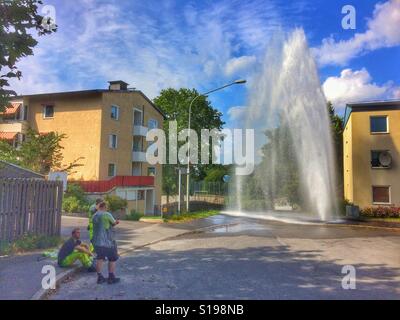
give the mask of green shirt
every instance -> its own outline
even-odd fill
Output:
[[[108,212],[101,211],[97,211],[93,218],[93,237],[92,242],[94,246],[101,247],[111,248],[115,247],[115,239],[114,235],[113,226],[116,222],[113,216]]]

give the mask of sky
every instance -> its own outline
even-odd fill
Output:
[[[338,113],[342,115],[346,102],[400,98],[400,0],[377,1],[367,0],[324,1],[310,0],[289,1],[285,0],[204,0],[200,1],[166,0],[73,0],[44,0],[45,10],[50,11],[58,26],[58,31],[50,36],[40,37],[38,46],[34,50],[34,56],[24,58],[17,64],[24,75],[20,81],[12,81],[12,87],[19,94],[37,93],[107,88],[107,80],[123,80],[143,92],[151,99],[156,97],[162,89],[188,87],[204,92],[239,78],[249,79],[247,86],[235,86],[209,96],[213,106],[221,111],[228,126],[240,115],[239,111],[248,101],[249,86],[261,64],[266,49],[275,32],[288,32],[296,28],[303,28],[311,50],[317,62],[321,82],[325,95],[334,105]],[[342,7],[350,4],[356,9],[356,29],[342,29]]]

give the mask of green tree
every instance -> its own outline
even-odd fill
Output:
[[[63,148],[61,144],[62,140],[66,138],[66,134],[60,134],[53,132],[45,134],[40,134],[29,128],[25,140],[19,148],[14,148],[3,140],[0,144],[0,159],[6,161],[14,163],[31,170],[43,174],[48,174],[51,170],[56,171],[62,171],[71,173],[74,168],[81,166],[83,166],[78,162],[84,158],[79,158],[66,165],[62,165],[63,159],[62,150]]]
[[[2,0],[0,3],[0,111],[4,110],[8,103],[11,96],[16,95],[14,91],[8,89],[9,85],[9,80],[13,78],[21,78],[22,74],[16,65],[21,58],[28,56],[33,55],[33,48],[39,43],[32,37],[32,30],[36,30],[37,34],[40,36],[52,33],[56,29],[47,27],[51,21],[45,19],[38,12],[38,7],[43,2],[39,0]]]
[[[339,116],[336,113],[332,103],[328,102],[327,104],[330,120],[335,152],[336,156],[337,172],[337,193],[340,199],[343,199],[344,195],[343,174],[343,126],[344,126],[343,119]]]
[[[265,181],[264,190],[269,202],[274,205],[277,200],[284,200],[293,206],[303,206],[300,188],[299,170],[296,157],[295,150],[289,127],[285,123],[281,122],[280,126],[276,128],[265,131],[267,142],[262,149],[263,156],[260,165],[256,167],[257,175]]]
[[[166,116],[164,124],[164,129],[167,135],[169,134],[169,121],[177,120],[178,132],[188,127],[189,107],[192,100],[200,94],[194,89],[190,89],[182,88],[178,90],[170,88],[161,91],[160,95],[154,99],[154,103],[163,110]],[[222,113],[214,109],[207,97],[201,96],[193,104],[191,118],[191,129],[195,130],[200,138],[201,129],[216,129],[221,130],[224,124],[222,120]],[[177,176],[176,165],[167,164],[163,166],[163,190],[167,197],[177,193],[178,184],[177,183]],[[193,166],[191,173],[191,177],[196,180],[202,180],[207,176],[206,171],[214,165],[203,165],[199,164]],[[169,142],[167,138],[167,153],[168,155]],[[200,149],[199,151],[199,160],[200,158]],[[184,145],[183,141],[180,145]]]
[[[223,177],[228,174],[229,176],[232,171],[232,166],[219,165],[215,165],[205,170],[206,171],[206,175],[204,181],[209,182],[223,182]]]

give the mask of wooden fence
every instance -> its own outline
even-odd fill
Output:
[[[63,186],[61,181],[49,181],[33,179],[0,179],[0,240],[5,241],[12,241],[17,239],[25,234],[56,236],[60,235],[61,227],[61,212],[63,192]]]

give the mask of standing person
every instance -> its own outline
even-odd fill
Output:
[[[95,251],[92,243],[93,235],[93,217],[97,211],[98,209],[98,205],[104,201],[100,198],[99,198],[97,199],[96,199],[95,203],[90,206],[88,215],[89,223],[87,229],[89,232],[90,245],[89,246],[91,252]]]
[[[78,259],[86,269],[87,268],[90,273],[96,271],[94,264],[93,258],[93,254],[89,251],[89,246],[85,244],[80,241],[80,228],[75,228],[72,232],[71,238],[65,242],[59,251],[58,256],[58,265],[61,267],[68,267],[72,265]]]
[[[103,202],[98,205],[98,210],[93,217],[93,243],[95,252],[97,256],[96,269],[98,276],[97,283],[101,284],[107,281],[102,274],[103,261],[107,258],[108,262],[108,266],[109,276],[107,280],[108,284],[114,284],[119,282],[120,278],[115,277],[116,262],[119,258],[118,251],[114,235],[113,227],[119,224],[119,220],[115,220],[111,213],[106,211],[106,203]]]

